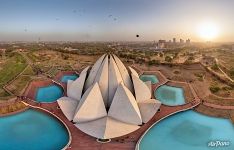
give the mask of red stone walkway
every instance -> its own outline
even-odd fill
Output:
[[[218,109],[229,110],[234,110],[234,106],[226,106],[214,104],[206,102],[201,103],[206,106]]]
[[[194,100],[186,104],[178,106],[167,106],[163,105],[160,107],[160,111],[156,113],[150,121],[145,124],[139,129],[127,135],[120,137],[112,139],[112,141],[108,143],[104,144],[96,142],[96,138],[94,138],[84,133],[77,128],[69,121],[66,118],[60,109],[57,108],[58,106],[57,102],[51,103],[38,103],[31,100],[22,100],[25,102],[31,105],[43,108],[51,112],[60,118],[68,127],[71,133],[72,139],[71,144],[69,149],[75,150],[79,149],[80,150],[128,150],[134,150],[137,143],[140,138],[145,132],[149,127],[150,127],[156,122],[166,117],[176,113],[179,112],[194,108],[195,107],[200,104],[200,99],[195,98]]]
[[[160,108],[160,112],[156,113],[152,119],[147,123],[142,126],[141,128],[134,132],[124,136],[118,138],[112,139],[113,140],[109,143],[104,144],[96,142],[96,138],[94,138],[84,133],[77,128],[69,121],[66,118],[63,114],[61,110],[56,107],[58,106],[57,102],[52,103],[48,104],[45,103],[41,104],[28,100],[24,100],[24,102],[26,102],[34,106],[37,106],[46,109],[54,114],[64,121],[64,122],[68,127],[71,133],[72,139],[72,141],[69,149],[75,150],[79,149],[80,150],[128,150],[134,150],[137,142],[138,142],[139,138],[143,135],[146,130],[156,122],[160,120],[165,117],[175,113],[178,112],[190,109],[200,104],[200,101],[194,101],[190,103],[184,105],[171,107],[169,106],[162,105]]]
[[[138,141],[142,135],[146,132],[146,130],[150,127],[156,122],[160,121],[160,120],[165,118],[178,112],[184,111],[195,107],[200,104],[200,100],[190,84],[189,85],[189,86],[191,90],[194,97],[194,100],[186,104],[178,106],[169,106],[161,105],[160,110],[160,111],[155,114],[150,121],[145,124],[139,129],[127,135],[120,137],[112,139],[112,141],[108,143],[103,144],[96,141],[96,138],[94,138],[84,133],[77,128],[69,121],[66,118],[60,109],[57,108],[58,106],[57,102],[51,103],[38,103],[32,100],[28,99],[24,99],[23,101],[31,105],[43,108],[49,111],[57,116],[66,124],[69,129],[71,133],[72,140],[70,146],[71,147],[67,149],[78,150],[76,149],[83,150],[134,150]],[[153,91],[158,87],[163,84],[165,84],[168,80],[165,79],[160,83],[153,85],[152,86]]]

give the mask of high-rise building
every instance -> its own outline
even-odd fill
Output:
[[[173,38],[173,43],[176,43],[176,38]]]
[[[5,59],[5,53],[6,49],[0,49],[0,53],[2,57],[2,59]]]
[[[190,44],[190,39],[187,39],[186,42],[186,44]]]
[[[166,40],[160,40],[157,42],[162,43],[166,43]]]
[[[180,42],[181,44],[185,42],[184,41],[183,39],[180,39]]]
[[[160,48],[161,49],[166,47],[166,40],[159,40],[158,43],[158,48]]]

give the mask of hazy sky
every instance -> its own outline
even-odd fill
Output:
[[[37,39],[45,40],[88,41],[137,40],[147,40],[170,39],[174,37],[179,38],[190,38],[194,41],[201,41],[205,39],[200,38],[197,31],[197,27],[204,21],[212,21],[219,29],[219,33],[217,37],[214,41],[234,41],[234,0],[149,0],[0,0],[0,40],[39,40]],[[137,33],[140,37],[136,38]]]

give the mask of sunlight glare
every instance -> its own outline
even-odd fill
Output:
[[[205,40],[212,40],[218,36],[219,32],[218,26],[214,23],[212,22],[204,22],[200,24],[198,28],[198,32],[199,36]]]

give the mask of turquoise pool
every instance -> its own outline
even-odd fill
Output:
[[[142,75],[141,74],[140,79],[145,82],[147,81],[151,81],[152,84],[155,84],[159,82],[158,78],[154,75]]]
[[[160,100],[164,105],[173,106],[175,106],[185,104],[185,101],[183,88],[174,87],[172,86],[163,85],[161,86],[155,91],[154,90],[154,94],[156,98],[156,99]]]
[[[65,75],[61,77],[61,82],[66,83],[67,83],[68,80],[76,80],[79,76],[76,74],[73,74],[69,75]]]
[[[42,112],[37,111],[32,109],[27,110],[27,111],[19,113],[15,115],[4,117],[0,117],[0,145],[1,149],[8,150],[59,150],[66,146],[69,140],[69,134],[66,128],[60,121],[53,117]]]
[[[59,86],[54,84],[52,85],[51,85],[43,87],[38,88],[36,95],[36,101],[41,102],[51,102],[55,101],[59,98],[63,96],[63,89]]]
[[[179,113],[163,120],[158,123],[151,128],[143,137],[138,149],[142,150],[234,150],[234,125],[228,119],[224,119],[206,116],[196,112],[190,110],[185,112]],[[216,141],[225,142],[229,143],[228,147],[227,145],[222,147],[221,146],[213,147],[212,148],[211,143]]]

